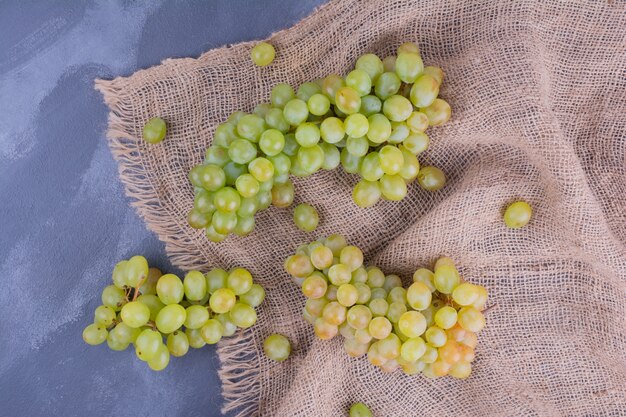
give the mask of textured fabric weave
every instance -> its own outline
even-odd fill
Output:
[[[126,189],[141,216],[166,244],[171,260],[182,269],[245,266],[267,290],[267,297],[254,328],[219,343],[225,410],[243,416],[345,416],[351,403],[364,400],[377,416],[626,416],[626,9],[624,1],[552,1],[346,0],[330,2],[294,27],[269,38],[277,52],[275,63],[265,68],[255,67],[249,57],[252,42],[209,51],[197,59],[174,59],[126,78],[96,82],[111,111],[108,137]],[[363,53],[391,54],[403,41],[417,41],[426,65],[442,66],[446,74],[441,94],[454,109],[450,123],[428,130],[432,145],[419,162],[441,167],[450,179],[446,188],[431,194],[412,184],[403,202],[382,202],[369,209],[358,209],[351,200],[351,188],[358,178],[339,169],[296,180],[296,201],[314,204],[321,214],[320,227],[310,235],[295,229],[291,209],[270,208],[257,215],[257,229],[247,238],[232,237],[217,245],[187,225],[186,214],[193,204],[193,191],[186,176],[191,168],[202,160],[216,126],[236,110],[251,111],[257,103],[268,101],[271,86],[284,81],[294,86],[333,73],[345,74]],[[365,251],[367,261],[410,282],[411,272],[445,254],[455,259],[464,278],[488,287],[493,308],[487,315],[487,327],[480,335],[472,376],[464,381],[383,373],[365,360],[347,357],[340,339],[320,342],[300,314],[305,300],[283,269],[283,261],[298,245],[332,233],[341,233]],[[527,200],[534,208],[534,218],[524,230],[508,230],[501,219],[504,206],[517,199]],[[293,356],[284,363],[273,363],[262,354],[262,340],[272,332],[284,333],[293,343]],[[150,146],[140,139],[143,123],[157,114],[169,123],[166,141]]]

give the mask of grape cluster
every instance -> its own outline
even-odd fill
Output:
[[[363,266],[363,253],[358,247],[347,245],[344,236],[332,235],[324,239],[299,247],[295,254],[286,259],[285,268],[302,290],[307,299],[303,312],[304,318],[312,324],[316,335],[321,339],[330,339],[339,334],[344,336],[344,348],[349,355],[355,357],[366,355],[370,362],[388,373],[400,368],[409,376],[420,372],[429,377],[451,376],[464,379],[469,376],[477,342],[477,334],[485,325],[483,311],[487,300],[487,292],[484,287],[463,281],[452,260],[446,257],[440,258],[435,264],[434,271],[422,267],[414,272],[412,285],[407,289],[403,288],[400,276],[386,275],[376,266]]]
[[[271,91],[270,103],[259,104],[252,114],[236,112],[216,128],[212,144],[206,152],[204,162],[191,170],[189,177],[195,191],[194,208],[189,212],[188,221],[193,228],[204,229],[210,241],[222,241],[230,232],[242,236],[249,234],[255,227],[254,213],[270,206],[289,207],[294,200],[294,187],[289,175],[308,176],[321,169],[330,170],[342,165],[344,171],[361,176],[352,193],[354,202],[361,207],[370,207],[381,199],[400,200],[407,195],[407,184],[416,179],[425,190],[436,191],[445,185],[445,174],[434,166],[421,167],[416,156],[428,148],[429,138],[424,132],[428,127],[442,124],[451,117],[449,104],[438,97],[444,71],[437,67],[424,67],[417,45],[407,42],[399,47],[397,56],[390,56],[382,60],[374,54],[363,55],[357,61],[354,69],[344,77],[332,74],[323,79],[302,84],[297,91],[287,84],[278,84]]]
[[[113,284],[105,287],[102,293],[102,305],[96,308],[94,322],[83,330],[83,339],[87,344],[96,345],[106,342],[112,350],[121,351],[133,344],[138,358],[146,362],[151,369],[158,371],[163,369],[168,365],[171,355],[178,357],[185,355],[190,348],[200,348],[207,344],[215,344],[223,337],[232,336],[238,328],[247,328],[256,323],[257,316],[254,308],[261,304],[265,296],[265,290],[258,284],[254,283],[251,274],[243,268],[236,268],[228,272],[222,269],[213,269],[205,275],[198,271],[189,271],[183,280],[173,274],[163,274],[156,268],[150,268],[145,258],[140,255],[117,263],[112,274]]]

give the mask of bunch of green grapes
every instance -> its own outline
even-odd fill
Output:
[[[363,253],[358,247],[347,245],[344,236],[332,235],[324,239],[299,247],[296,253],[285,260],[285,268],[302,290],[307,299],[303,312],[304,318],[312,324],[316,335],[321,339],[331,339],[339,334],[343,335],[345,351],[352,357],[366,355],[369,361],[388,373],[400,368],[409,376],[420,372],[429,377],[452,376],[458,378],[469,377],[477,343],[477,334],[486,325],[482,312],[487,300],[487,291],[484,287],[463,281],[452,260],[446,257],[440,258],[435,264],[434,271],[422,267],[414,272],[412,284],[405,290],[398,275],[386,275],[376,266],[363,266]]]
[[[429,139],[425,132],[428,127],[444,124],[451,117],[451,107],[438,96],[444,73],[439,67],[424,66],[416,44],[406,43],[401,45],[396,56],[390,56],[382,60],[374,54],[363,55],[357,61],[354,69],[344,76],[332,74],[325,78],[302,84],[296,91],[288,84],[278,84],[272,89],[269,103],[259,104],[251,114],[236,112],[216,128],[211,146],[207,149],[204,162],[191,170],[189,177],[195,191],[194,208],[189,212],[188,221],[193,228],[205,229],[209,239],[218,243],[231,233],[242,236],[249,234],[255,227],[254,213],[272,205],[283,208],[290,206],[294,198],[294,187],[289,175],[308,176],[320,170],[332,170],[341,165],[346,172],[359,175],[360,179],[352,191],[353,200],[359,207],[369,207],[381,200],[401,200],[407,195],[407,184],[415,180],[426,190],[436,191],[445,185],[444,172],[433,166],[420,167],[417,156],[429,147]]]
[[[145,258],[140,255],[117,263],[112,274],[113,284],[105,287],[102,293],[102,305],[96,308],[94,322],[83,330],[83,339],[87,344],[96,345],[106,342],[111,350],[122,351],[132,344],[139,359],[146,362],[151,369],[159,371],[167,367],[171,355],[178,357],[185,355],[190,348],[200,348],[207,344],[215,344],[223,337],[231,336],[240,328],[244,329],[254,325],[257,319],[255,308],[261,304],[265,297],[265,290],[258,284],[254,283],[251,274],[244,268],[235,268],[228,272],[222,269],[213,269],[205,275],[198,271],[189,271],[183,280],[173,274],[163,274],[156,268],[150,268]]]

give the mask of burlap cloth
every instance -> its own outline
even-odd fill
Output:
[[[174,59],[126,78],[96,82],[111,110],[108,135],[127,192],[146,224],[165,242],[171,261],[182,269],[246,266],[268,292],[254,328],[219,343],[225,412],[246,416],[345,416],[350,403],[364,400],[378,416],[626,416],[626,10],[624,1],[370,1],[331,1],[294,27],[269,38],[277,51],[276,61],[268,68],[255,68],[248,55],[253,42],[212,50],[195,59]],[[251,111],[257,103],[267,101],[271,87],[280,81],[295,85],[333,73],[345,74],[362,53],[392,54],[402,41],[418,41],[426,64],[442,66],[446,74],[441,96],[451,103],[454,117],[442,127],[429,129],[431,147],[420,160],[441,167],[449,177],[447,188],[432,194],[413,184],[403,202],[382,202],[369,209],[358,209],[351,200],[351,187],[357,179],[339,169],[296,180],[296,202],[312,202],[321,212],[321,226],[312,234],[298,231],[292,222],[292,209],[271,208],[257,215],[257,229],[247,238],[230,237],[217,245],[187,225],[186,216],[194,201],[187,175],[192,166],[201,162],[215,127],[236,110]],[[364,250],[368,261],[409,281],[411,272],[445,254],[455,258],[465,278],[486,286],[496,307],[488,313],[487,327],[480,335],[473,375],[467,380],[439,379],[383,373],[363,359],[352,359],[343,351],[341,338],[320,342],[300,314],[305,300],[283,269],[283,261],[298,245],[332,233],[341,233]],[[522,230],[507,230],[502,221],[503,206],[521,197],[535,208],[531,223]],[[284,333],[293,343],[293,354],[286,363],[273,363],[262,354],[262,340],[272,332]],[[169,125],[166,141],[151,146],[140,140],[143,122],[157,114],[165,118]]]

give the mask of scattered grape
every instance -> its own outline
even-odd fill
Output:
[[[522,228],[530,221],[532,214],[532,210],[531,206],[527,203],[523,201],[518,201],[509,205],[506,209],[504,215],[504,221],[507,227],[514,229]]]
[[[274,59],[275,55],[275,51],[274,47],[270,44],[265,42],[260,42],[252,48],[251,55],[252,61],[258,66],[266,66],[272,63]]]
[[[164,120],[158,117],[154,117],[147,122],[144,126],[143,131],[143,139],[147,142],[153,144],[161,142],[164,138],[166,134],[166,124]]]
[[[267,357],[273,360],[280,362],[286,360],[289,356],[291,352],[291,345],[288,339],[284,336],[280,334],[272,334],[266,338],[263,344],[263,348]]]

